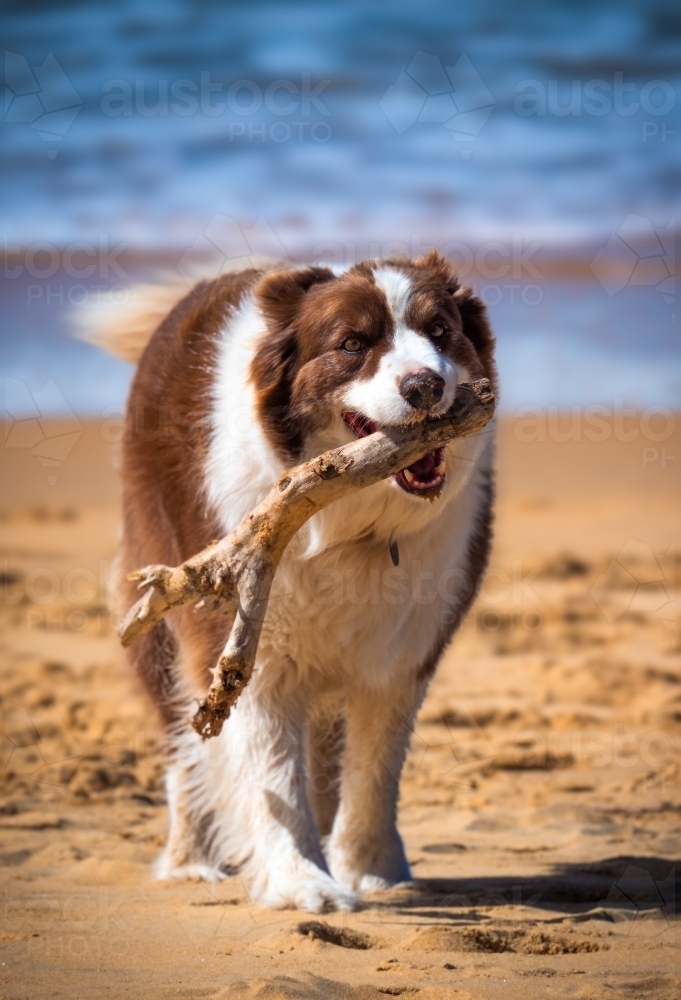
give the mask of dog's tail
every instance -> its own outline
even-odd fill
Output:
[[[118,303],[111,297],[96,303],[81,306],[74,312],[73,319],[75,327],[74,333],[78,338],[92,343],[117,357],[134,364],[138,362],[155,330],[168,313],[189,291],[188,284],[182,280],[174,283],[156,284],[141,284],[130,288],[124,301]]]
[[[102,348],[117,357],[134,364],[138,362],[157,327],[198,281],[213,281],[217,276],[246,269],[268,271],[291,267],[290,260],[253,254],[249,256],[245,264],[243,258],[219,262],[219,267],[212,261],[194,262],[186,279],[168,272],[160,273],[158,284],[139,284],[128,289],[125,301],[118,302],[112,297],[96,303],[77,306],[72,315],[74,336]]]

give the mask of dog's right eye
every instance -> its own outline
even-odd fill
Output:
[[[359,352],[362,348],[362,343],[357,337],[351,337],[344,340],[341,346],[344,351],[351,353],[355,353]]]

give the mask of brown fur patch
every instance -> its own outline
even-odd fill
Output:
[[[202,476],[209,445],[209,422],[217,335],[229,313],[235,309],[246,291],[260,275],[253,270],[228,274],[213,282],[200,282],[168,315],[154,334],[141,359],[130,391],[122,455],[124,537],[122,573],[153,563],[175,565],[204,548],[220,532],[206,504]],[[227,638],[230,622],[224,614],[214,614],[199,622],[189,609],[180,609],[129,650],[129,658],[167,723],[173,720],[177,695],[173,664],[180,645],[187,672],[202,687]],[[126,581],[122,585],[128,607],[140,596],[134,584]]]
[[[256,388],[256,405],[259,418],[268,437],[278,453],[287,458],[298,454],[302,445],[302,428],[291,406],[292,385],[300,360],[299,316],[303,301],[315,284],[326,283],[334,278],[329,269],[310,268],[303,270],[287,270],[267,275],[257,288],[257,298],[268,325],[268,335],[261,343],[252,363],[251,377]]]
[[[258,349],[252,365],[251,376],[256,388],[258,413],[273,446],[285,462],[299,458],[304,440],[315,429],[326,425],[332,417],[330,403],[336,390],[355,378],[371,377],[392,337],[393,323],[383,294],[376,288],[371,270],[360,266],[338,277],[321,269],[270,275],[260,285],[256,293],[268,321],[269,333]],[[366,350],[355,353],[343,351],[342,344],[351,336],[359,338]],[[304,279],[304,293],[299,287]]]
[[[414,291],[407,313],[407,318],[415,330],[425,332],[435,324],[443,328],[443,335],[435,340],[439,348],[447,353],[454,361],[467,369],[472,379],[486,377],[490,380],[493,392],[497,394],[497,375],[494,359],[495,340],[489,324],[485,305],[469,288],[461,286],[453,265],[434,250],[429,255],[412,262],[395,261],[412,277]]]

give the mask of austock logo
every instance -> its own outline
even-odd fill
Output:
[[[216,278],[224,272],[259,266],[264,258],[287,262],[289,258],[281,242],[265,218],[260,216],[251,227],[244,226],[233,218],[218,214],[213,217],[178,263],[177,271],[192,286],[199,276]]]
[[[232,876],[229,883],[229,895],[217,888],[222,880],[201,882],[188,896],[177,914],[177,919],[191,943],[197,948],[211,941],[229,946],[235,941],[243,942],[253,935],[258,935],[264,929],[273,929],[287,924],[287,919],[280,910],[265,908],[250,900],[247,881],[230,872]],[[282,900],[286,898],[286,890],[282,885],[281,894]],[[227,877],[227,870],[221,878]]]
[[[612,297],[627,286],[645,286],[654,287],[668,305],[673,307],[675,303],[675,255],[676,221],[674,216],[665,227],[654,227],[650,220],[630,213],[611,237],[606,245],[598,251],[591,264],[592,270],[608,295]]]
[[[5,51],[5,122],[11,124],[29,124],[44,141],[53,145],[60,142],[82,107],[82,101],[52,53],[48,54],[42,64],[31,67],[23,56]],[[53,160],[57,154],[57,148],[49,148],[48,157]]]
[[[54,486],[58,481],[56,470],[62,466],[82,433],[82,426],[53,380],[49,379],[40,391],[31,391],[22,380],[4,377],[4,414],[5,424],[4,447],[29,450],[44,468],[55,470],[47,475],[47,485]],[[58,412],[63,415],[56,423],[49,419],[49,412]]]
[[[434,720],[441,735],[433,737],[433,727],[429,725],[427,734],[417,733],[415,716],[407,717],[395,732],[386,742],[379,755],[379,759],[395,781],[399,782],[402,769],[401,762],[401,748],[407,745],[409,749],[405,772],[408,777],[419,771],[454,786],[469,787],[472,774],[479,777],[485,774],[494,763],[495,749],[468,709],[459,708],[454,716],[443,715]]]
[[[470,143],[477,137],[495,107],[495,100],[466,54],[462,54],[453,66],[444,67],[437,56],[419,51],[408,66],[401,72],[395,84],[389,87],[379,103],[382,109],[397,132],[401,134],[416,123],[442,124],[457,142]],[[462,158],[467,159],[470,155],[470,149],[462,149]]]
[[[35,777],[39,783],[54,786],[66,785],[75,772],[83,754],[68,728],[53,707],[46,708],[39,713],[30,713],[22,706],[7,703],[4,709],[2,720],[3,754],[3,770],[5,774],[26,777]]]
[[[665,879],[654,878],[648,870],[629,864],[622,875],[614,884],[601,904],[613,922],[628,923],[627,933],[634,933],[639,937],[655,937],[668,930],[673,930],[673,919],[675,911],[676,870],[674,866]]]
[[[613,558],[606,572],[597,578],[591,590],[591,595],[605,617],[611,624],[628,612],[653,613],[670,631],[675,628],[678,616],[676,606],[674,581],[671,568],[668,572],[667,567],[673,559],[674,553],[673,545],[661,560],[657,558],[648,544],[630,539],[622,548],[617,557]]]

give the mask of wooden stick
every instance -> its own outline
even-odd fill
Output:
[[[235,618],[225,650],[214,669],[210,687],[191,724],[203,738],[218,735],[233,706],[251,677],[274,575],[288,543],[304,523],[317,512],[347,494],[376,483],[400,471],[449,440],[481,432],[494,413],[495,403],[487,378],[458,386],[454,404],[444,417],[403,426],[384,429],[342,447],[327,452],[284,473],[260,505],[232,533],[176,567],[150,566],[129,575],[147,592],[130,610],[118,629],[124,647],[149,630],[173,608],[196,600],[229,605],[235,610]]]

